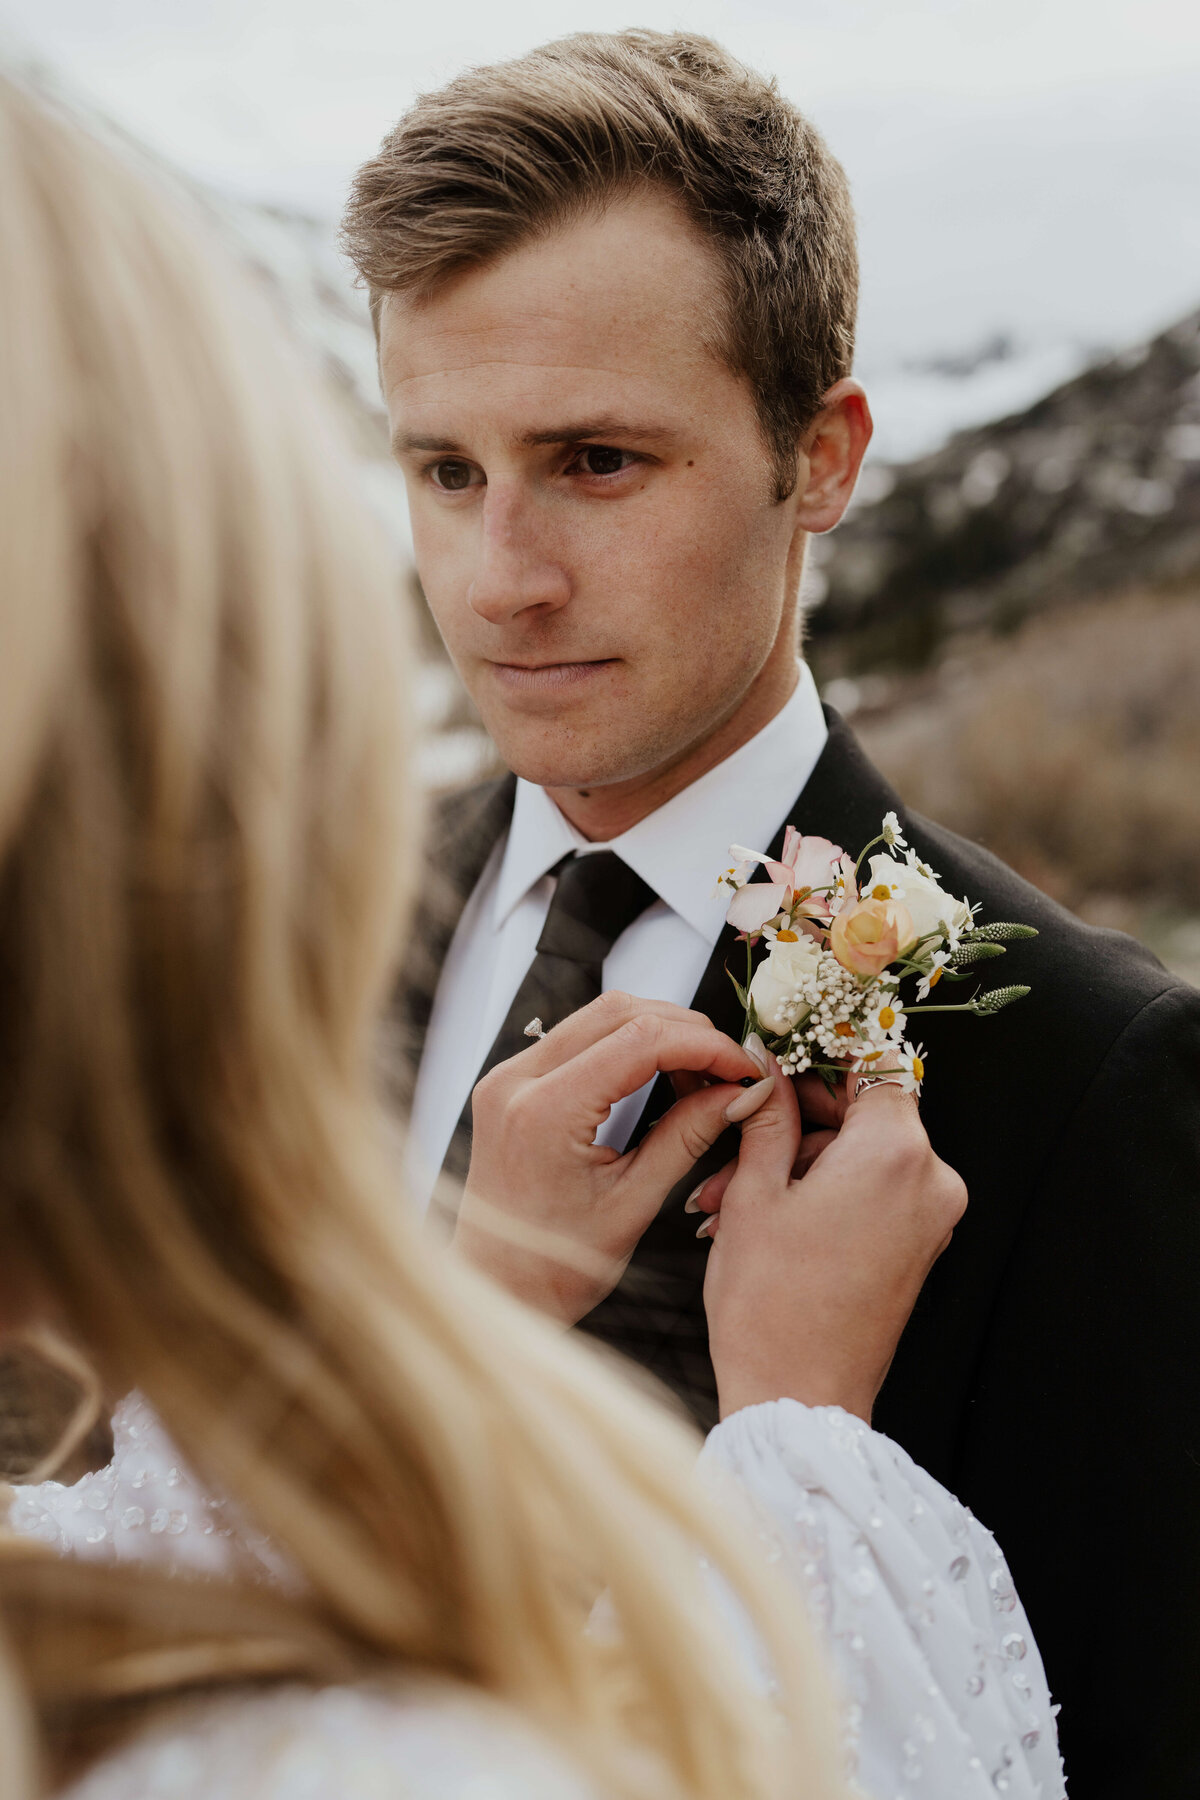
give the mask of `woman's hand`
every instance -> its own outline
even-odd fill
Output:
[[[759,1402],[788,1396],[810,1405],[837,1404],[870,1422],[872,1407],[923,1283],[966,1207],[964,1182],[932,1150],[913,1098],[892,1084],[860,1090],[857,1098],[828,1103],[819,1157],[805,1158],[798,1099],[790,1081],[778,1081],[761,1110],[743,1125],[740,1156],[733,1171],[713,1178],[699,1198],[702,1211],[721,1207],[705,1281],[705,1300],[722,1416]]]
[[[563,1022],[529,1049],[498,1066],[473,1090],[473,1153],[454,1241],[461,1254],[521,1298],[569,1324],[584,1316],[615,1287],[643,1233],[669,1192],[731,1123],[746,1118],[781,1082],[763,1074],[765,1056],[758,1062],[696,1011],[611,991]],[[593,1140],[612,1107],[660,1072],[687,1076],[678,1086],[690,1087],[639,1145],[624,1155]]]

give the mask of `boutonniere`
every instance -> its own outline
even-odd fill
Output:
[[[779,859],[738,846],[731,847],[732,865],[722,873],[717,887],[733,890],[726,917],[746,946],[745,980],[728,970],[746,1015],[743,1038],[755,1030],[787,1074],[816,1070],[829,1083],[843,1073],[886,1074],[909,1091],[919,1093],[925,1074],[924,1046],[910,1042],[909,1023],[924,1013],[955,1012],[988,1018],[1031,990],[1020,984],[981,989],[982,965],[1004,955],[1009,943],[1038,936],[1033,927],[1011,922],[979,923],[978,908],[945,892],[934,873],[907,845],[895,812],[887,813],[880,834],[866,845],[856,861],[826,838],[803,836],[789,825]],[[972,996],[955,1005],[930,998],[942,983],[977,982]],[[749,878],[760,864],[769,879],[756,883]],[[755,949],[761,945],[768,952],[755,964]]]

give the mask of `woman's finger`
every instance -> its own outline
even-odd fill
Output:
[[[894,1078],[880,1079],[878,1074],[851,1076],[848,1080],[849,1098],[847,1104],[847,1115],[852,1110],[863,1105],[870,1096],[873,1105],[885,1105],[892,1108],[896,1117],[902,1117],[918,1110],[916,1096],[906,1091],[898,1073]]]
[[[706,1238],[711,1242],[719,1231],[721,1202],[738,1166],[736,1159],[728,1163],[690,1196],[684,1208],[685,1212],[691,1209],[703,1216],[695,1236]]]
[[[681,1099],[692,1093],[697,1092],[707,1085],[706,1077],[691,1071],[668,1071],[667,1074],[672,1086],[676,1099]]]
[[[726,1190],[737,1169],[737,1159],[731,1159],[724,1167],[711,1176],[692,1192],[685,1203],[684,1212],[693,1214],[712,1213],[718,1211]]]
[[[612,989],[557,1024],[519,1056],[520,1070],[523,1075],[542,1077],[552,1072],[639,1017],[651,1017],[689,1023],[714,1033],[716,1029],[703,1013],[665,1001],[638,997]]]
[[[759,1079],[761,1070],[749,1054],[704,1019],[666,1017],[645,1010],[539,1080],[539,1104],[549,1104],[548,1116],[554,1116],[553,1102],[560,1108],[559,1115],[595,1132],[617,1102],[636,1091],[657,1074],[669,1070],[684,1070],[709,1076],[719,1084]]]
[[[677,1102],[658,1122],[653,1130],[627,1157],[628,1176],[658,1195],[668,1193],[712,1147],[731,1125],[730,1109],[743,1119],[749,1107],[759,1108],[767,1102],[772,1088],[781,1084],[776,1077],[768,1077],[749,1090],[727,1085],[709,1088]]]
[[[738,1161],[739,1188],[748,1195],[777,1193],[790,1182],[792,1169],[800,1150],[803,1135],[798,1101],[791,1081],[781,1077],[776,1080],[765,1104],[742,1124],[742,1139]]]
[[[814,1130],[806,1130],[801,1143],[800,1151],[792,1170],[793,1178],[798,1180],[803,1178],[819,1157],[838,1137],[838,1131],[824,1128],[818,1128]]]
[[[831,1093],[821,1076],[811,1071],[793,1079],[801,1114],[806,1126],[814,1126],[836,1131],[843,1122],[849,1099],[846,1081],[840,1081]]]

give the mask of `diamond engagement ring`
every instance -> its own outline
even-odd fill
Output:
[[[540,1017],[534,1017],[524,1028],[523,1035],[530,1039],[541,1040],[547,1035],[543,1027]]]

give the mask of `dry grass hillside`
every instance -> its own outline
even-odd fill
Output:
[[[959,641],[926,671],[870,692],[853,721],[869,751],[912,806],[988,847],[1042,888],[1085,916],[1139,934],[1187,978],[1200,982],[1200,590],[1200,584],[1171,592],[1138,591],[1074,606],[1027,623],[1010,637]],[[844,683],[830,684],[835,702]]]

